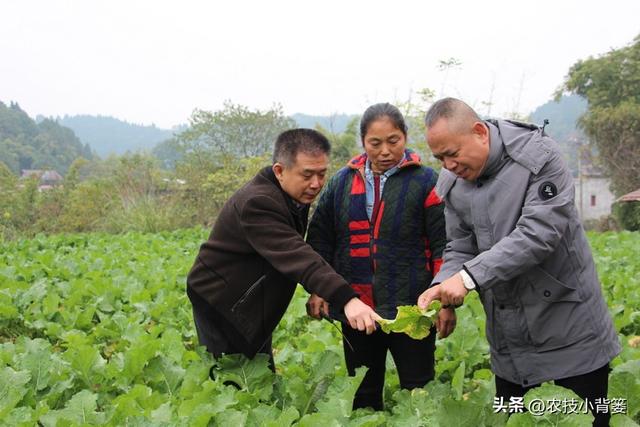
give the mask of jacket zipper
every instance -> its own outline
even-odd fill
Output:
[[[232,307],[230,311],[235,312],[236,308],[244,302],[249,296],[266,278],[266,274],[264,274],[250,286],[248,290],[243,293],[243,294],[233,306]]]

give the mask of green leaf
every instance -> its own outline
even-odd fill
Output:
[[[344,425],[340,421],[325,414],[317,413],[309,414],[302,417],[297,424],[297,426],[302,427],[341,427]]]
[[[160,357],[154,358],[144,370],[145,376],[149,382],[155,386],[154,388],[160,391],[165,392],[172,396],[176,393],[178,388],[184,377],[185,369],[171,360],[161,355]]]
[[[51,356],[51,347],[49,343],[42,339],[35,339],[33,340],[25,339],[23,352],[19,357],[19,365],[30,372],[31,377],[31,381],[35,390],[40,391],[48,387],[51,377],[51,369],[54,361]]]
[[[387,425],[387,419],[384,413],[380,412],[376,413],[362,416],[352,420],[348,423],[348,427],[381,427]]]
[[[215,416],[216,423],[221,426],[242,426],[246,425],[248,414],[245,412],[239,411],[235,409],[228,409],[220,413]]]
[[[70,362],[72,367],[80,375],[78,375],[84,382],[86,386],[91,387],[102,382],[103,378],[102,373],[105,366],[105,361],[96,347],[87,345],[82,345],[70,348],[64,353],[63,357]]]
[[[231,386],[217,388],[218,384],[208,380],[204,385],[201,391],[197,392],[189,399],[184,399],[178,409],[178,416],[188,416],[194,412],[200,406],[204,404],[208,405],[214,412],[220,412],[237,404],[238,400],[236,396],[235,389]]]
[[[138,384],[126,393],[119,395],[112,400],[111,405],[114,409],[114,411],[109,422],[116,424],[126,424],[128,419],[140,415],[144,409],[142,405],[144,401],[150,398],[152,391],[149,387]]]
[[[628,416],[621,414],[613,414],[610,420],[610,426],[613,427],[638,427],[639,425],[630,418]]]
[[[582,413],[584,409],[584,400],[572,391],[568,389],[548,383],[544,384],[528,391],[524,397],[524,407],[533,411],[532,402],[536,402],[539,406],[541,414],[534,413],[530,412],[513,414],[509,419],[507,426],[523,426],[538,425],[543,426],[551,425],[574,426],[591,425],[594,419],[591,413]],[[553,409],[549,403],[551,401],[569,402],[573,401],[582,406],[577,409],[577,413]]]
[[[10,367],[5,367],[0,372],[0,419],[9,413],[22,399],[27,392],[27,388],[25,386],[30,380],[30,373],[27,371],[15,371]]]
[[[462,400],[455,400],[448,398],[443,400],[441,405],[435,417],[435,425],[445,426],[474,427],[482,425],[482,407],[471,402]]]
[[[217,382],[224,383],[227,381],[232,381],[245,390],[255,395],[258,400],[268,400],[272,393],[274,381],[273,379],[274,375],[268,366],[269,362],[269,356],[259,353],[251,360],[242,355],[236,354],[230,355],[226,355],[217,360],[218,368],[215,372]]]
[[[104,414],[97,412],[97,395],[86,390],[82,390],[71,398],[63,410],[59,410],[51,411],[41,417],[40,422],[46,426],[56,426],[62,420],[72,423],[84,425],[89,424],[103,424],[104,420]]]
[[[378,322],[385,333],[395,332],[400,333],[404,333],[415,339],[422,339],[428,336],[431,328],[435,321],[440,307],[440,301],[433,301],[429,307],[424,311],[417,306],[399,306],[395,320],[380,319]]]
[[[330,384],[324,397],[315,405],[318,411],[323,414],[334,418],[338,420],[345,420],[349,418],[351,414],[354,396],[367,370],[366,366],[357,368],[354,377],[336,377]]]
[[[612,370],[609,380],[609,389],[608,398],[613,399],[627,398],[627,414],[633,419],[640,411],[640,360],[632,360],[617,366]]]
[[[460,364],[456,370],[452,380],[452,384],[454,395],[457,400],[460,400],[462,397],[464,381],[465,369],[466,365],[463,359]]]
[[[165,402],[156,409],[151,412],[151,420],[157,423],[169,423],[171,420],[173,415],[172,406],[170,402]]]
[[[262,404],[250,410],[247,420],[246,427],[290,427],[299,417],[299,413],[295,408],[289,407],[282,411],[274,406],[269,406]]]

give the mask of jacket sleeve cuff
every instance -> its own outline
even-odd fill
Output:
[[[344,305],[353,298],[359,295],[348,285],[344,285],[334,292],[333,296],[329,302],[332,306],[339,310],[343,309]]]

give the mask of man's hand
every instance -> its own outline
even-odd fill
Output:
[[[418,306],[423,309],[427,308],[433,300],[440,300],[443,306],[461,306],[468,291],[464,286],[464,285],[461,275],[458,273],[450,278],[428,289],[419,296],[418,301]]]
[[[312,317],[318,319],[322,319],[321,314],[323,313],[328,316],[329,310],[329,303],[319,296],[315,294],[311,294],[306,304],[307,314]]]
[[[361,331],[366,331],[367,335],[374,332],[376,328],[376,321],[383,319],[370,307],[364,303],[358,298],[352,298],[344,307],[344,313],[351,327]]]
[[[454,308],[441,308],[438,313],[438,317],[436,320],[436,328],[439,333],[439,338],[445,338],[451,334],[454,330],[456,326],[456,316]]]

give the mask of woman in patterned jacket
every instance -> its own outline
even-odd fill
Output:
[[[322,193],[309,227],[307,242],[349,282],[360,298],[384,318],[395,319],[398,305],[415,305],[418,296],[428,287],[439,268],[446,241],[443,204],[434,191],[438,173],[421,164],[419,156],[407,148],[407,125],[398,108],[385,102],[368,107],[361,120],[360,132],[364,153],[351,160],[330,179]],[[345,326],[342,331],[352,347],[344,345],[345,360],[349,374],[353,376],[357,367],[366,366],[368,370],[355,396],[353,408],[369,407],[382,411],[386,355],[390,351],[397,367],[401,387],[407,389],[422,387],[434,377],[435,332],[421,340],[415,340],[404,334],[386,334],[379,329],[370,336]],[[441,337],[449,335],[455,326],[455,314],[452,309],[442,309],[436,324]],[[319,297],[313,294],[306,305],[309,315],[318,318],[331,308]]]

